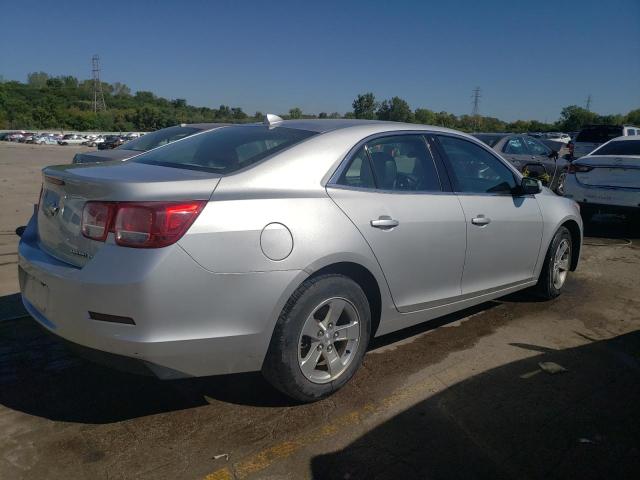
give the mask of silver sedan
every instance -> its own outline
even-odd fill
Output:
[[[163,379],[261,370],[274,387],[299,400],[312,401],[328,395],[346,383],[360,366],[370,339],[529,287],[547,300],[561,294],[569,271],[577,267],[582,239],[582,224],[576,202],[553,194],[533,178],[525,178],[493,150],[468,135],[452,130],[420,125],[351,120],[284,121],[269,114],[264,124],[229,126],[194,135],[122,162],[45,167],[39,205],[22,236],[19,249],[19,273],[24,304],[32,316],[53,333],[92,350],[127,358]]]

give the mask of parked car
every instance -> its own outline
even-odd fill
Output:
[[[41,135],[33,136],[32,143],[42,145],[44,144],[49,145],[54,145],[58,143],[58,139],[55,137],[49,134],[43,134]]]
[[[65,165],[44,168],[40,205],[22,235],[19,247],[19,278],[25,307],[42,326],[72,342],[141,362],[160,379],[259,370],[278,389],[297,400],[312,401],[327,396],[345,384],[358,368],[372,338],[530,287],[547,300],[560,294],[570,271],[577,267],[582,237],[582,223],[576,203],[542,189],[539,181],[525,177],[487,146],[462,132],[422,125],[356,120],[284,120],[268,114],[265,124],[235,125],[204,132],[146,152],[128,161],[97,165]]]
[[[570,153],[573,158],[579,158],[588,154],[604,143],[620,136],[629,136],[640,135],[640,127],[628,125],[587,125],[581,129],[573,141],[569,143]]]
[[[96,147],[99,144],[104,142],[105,140],[104,136],[100,135],[91,135],[93,136],[88,136],[87,140],[84,143],[84,145],[92,147]]]
[[[226,125],[227,124],[209,123],[204,124],[183,124],[155,131],[131,141],[127,142],[120,146],[110,150],[102,150],[99,144],[98,149],[103,151],[86,152],[80,153],[75,155],[72,163],[91,163],[115,160],[124,160],[140,154],[141,153],[166,144],[197,133]]]
[[[544,134],[543,133],[542,138],[543,138],[557,142],[561,142],[562,143],[567,144],[571,141],[571,137],[568,134],[559,132],[548,132]]]
[[[126,139],[122,136],[118,135],[108,135],[104,137],[104,141],[98,144],[97,145],[98,150],[108,150],[116,148],[126,143]]]
[[[594,213],[624,213],[640,222],[640,136],[623,136],[609,141],[592,152],[572,162],[569,168],[569,174],[566,181],[566,196],[575,200],[580,204],[583,218],[589,220]]]
[[[491,133],[485,134],[474,134],[474,136],[488,145],[510,162],[523,174],[539,179],[555,193],[562,195],[564,190],[564,181],[569,163],[566,159],[560,158],[557,151],[552,149],[539,140],[526,135],[518,134],[497,134]]]
[[[20,139],[24,138],[24,132],[13,132],[6,137],[6,140],[13,142],[18,142],[21,140]]]
[[[58,144],[63,146],[70,145],[80,145],[87,140],[86,139],[86,138],[80,135],[76,134],[65,134],[59,141],[58,139]]]

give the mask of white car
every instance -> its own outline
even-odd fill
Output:
[[[601,145],[608,141],[621,136],[631,136],[640,135],[640,127],[628,125],[585,125],[577,135],[574,141],[569,144],[570,151],[573,158],[579,158],[592,152]]]
[[[58,140],[58,144],[61,145],[80,145],[87,141],[87,139],[83,136],[76,134],[67,134],[62,137],[62,139]]]
[[[574,200],[580,204],[582,216],[587,221],[594,213],[624,213],[632,217],[639,218],[640,214],[640,136],[623,136],[611,140],[589,154],[571,162],[565,182],[565,196]]]
[[[543,138],[557,142],[561,142],[565,144],[567,144],[570,142],[571,138],[568,134],[564,133],[556,132],[548,132],[543,135]]]

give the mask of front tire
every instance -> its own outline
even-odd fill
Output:
[[[371,317],[370,308],[366,295],[358,284],[346,276],[335,274],[328,274],[308,279],[295,291],[285,306],[276,325],[262,371],[264,376],[274,387],[290,397],[303,402],[311,402],[327,397],[347,383],[360,366],[368,344],[371,332]]]
[[[554,236],[547,252],[541,273],[537,284],[535,288],[538,295],[545,300],[550,300],[559,296],[563,289],[570,270],[573,244],[568,228],[561,226]]]

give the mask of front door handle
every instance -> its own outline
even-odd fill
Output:
[[[390,229],[398,226],[400,222],[388,216],[380,216],[378,219],[370,221],[371,226],[375,228],[386,229]]]
[[[478,215],[478,216],[472,219],[472,224],[480,226],[484,226],[488,225],[491,221],[491,219],[483,215]]]

